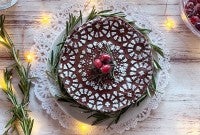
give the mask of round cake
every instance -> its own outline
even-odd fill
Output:
[[[153,71],[152,64],[152,57],[151,48],[146,39],[141,33],[122,19],[117,17],[107,17],[105,18],[98,18],[88,22],[79,27],[74,30],[65,43],[59,64],[59,76],[66,90],[71,97],[79,103],[93,110],[104,112],[110,112],[117,111],[137,101],[147,89],[148,86],[152,78]]]

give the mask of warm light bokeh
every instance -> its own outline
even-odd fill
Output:
[[[165,28],[168,30],[174,29],[176,26],[175,20],[171,18],[167,18],[164,23]]]
[[[41,16],[40,23],[43,25],[49,25],[51,21],[51,16],[48,14],[42,14]]]
[[[187,19],[186,15],[183,13],[181,13],[181,16],[184,21],[188,20]]]
[[[95,7],[95,9],[98,9],[98,4],[99,4],[98,0],[87,0],[84,6],[87,10],[86,11],[86,12],[88,15],[91,11],[92,7]]]
[[[3,38],[0,36],[0,40],[1,42],[5,42]]]
[[[33,120],[34,118],[34,123],[32,131],[32,133],[30,134],[35,135],[40,135],[42,128],[43,125],[41,124],[45,122],[43,120],[42,122],[40,118],[37,113],[38,112],[32,113],[34,112],[30,112],[29,115]]]
[[[6,82],[5,81],[3,77],[0,77],[0,89],[4,90],[4,92],[7,88]]]
[[[76,127],[79,131],[81,135],[85,135],[89,134],[92,129],[90,125],[80,122],[77,122],[76,125],[78,127]]]
[[[25,58],[26,62],[31,63],[35,60],[36,56],[34,52],[29,52],[31,51],[25,53]]]
[[[194,118],[188,117],[189,118],[185,117],[181,117],[181,121],[176,121],[176,126],[175,124],[177,131],[177,135],[183,135],[184,133],[188,133],[188,135],[200,135],[200,125],[199,120]]]
[[[98,0],[90,0],[90,4],[94,4],[94,5],[98,3]]]

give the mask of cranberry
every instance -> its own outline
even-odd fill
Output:
[[[194,15],[195,11],[192,9],[186,9],[186,13],[188,17],[190,17]]]
[[[200,3],[195,6],[195,10],[197,14],[200,13]]]
[[[197,16],[192,16],[190,19],[191,23],[194,24],[200,21],[200,18]]]
[[[107,65],[103,65],[100,69],[103,74],[106,74],[110,72],[111,71],[111,67],[108,63]]]
[[[101,68],[103,64],[102,63],[100,59],[95,59],[93,63],[95,67],[99,69],[100,68]]]
[[[102,62],[107,64],[107,63],[111,62],[111,56],[107,54],[103,54],[99,57]]]
[[[185,7],[187,9],[193,9],[195,6],[196,5],[192,2],[188,2]]]
[[[200,32],[200,22],[197,22],[195,25],[195,26]]]
[[[187,2],[191,2],[195,4],[197,3],[197,0],[190,0]]]

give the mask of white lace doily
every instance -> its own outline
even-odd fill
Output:
[[[54,42],[61,32],[65,27],[66,20],[68,19],[68,14],[71,13],[78,16],[80,9],[86,16],[92,8],[94,4],[98,10],[107,9],[112,9],[115,11],[123,11],[128,15],[130,19],[138,21],[135,23],[140,27],[144,28],[153,29],[149,36],[152,42],[162,48],[165,54],[165,58],[159,57],[159,62],[162,68],[162,70],[158,73],[157,82],[157,86],[158,92],[153,97],[149,98],[140,104],[140,107],[132,108],[123,115],[120,120],[117,124],[113,125],[108,129],[106,129],[106,126],[89,126],[90,130],[86,134],[93,134],[106,135],[120,133],[135,127],[139,121],[142,121],[147,118],[150,114],[151,110],[156,109],[160,102],[163,95],[169,79],[169,58],[168,51],[165,45],[165,40],[161,32],[158,31],[156,27],[153,26],[147,17],[131,4],[126,2],[122,2],[118,3],[113,0],[106,0],[96,3],[89,3],[86,1],[73,0],[69,0],[68,4],[63,4],[53,15],[50,25],[45,27],[43,26],[35,28],[33,32],[35,35],[35,43],[31,50],[36,53],[37,57],[35,61],[32,65],[31,75],[38,78],[34,85],[33,89],[36,96],[41,102],[42,107],[53,119],[58,120],[61,125],[69,130],[68,134],[72,133],[74,134],[78,134],[81,132],[80,127],[80,123],[74,118],[67,113],[63,111],[57,103],[56,99],[51,95],[50,90],[55,90],[58,88],[49,81],[45,71],[48,70],[47,60],[50,53],[53,47]]]

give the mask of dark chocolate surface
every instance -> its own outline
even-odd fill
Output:
[[[144,36],[131,26],[123,20],[119,18],[115,17],[110,17],[106,18],[99,18],[86,23],[75,30],[70,36],[66,42],[63,51],[59,65],[59,75],[68,93],[76,100],[81,104],[86,106],[91,109],[106,112],[116,111],[121,109],[135,102],[144,93],[152,78],[152,58],[151,49],[146,40]],[[107,47],[110,48],[113,58],[113,62],[115,63],[114,72],[115,79],[105,78],[99,82],[98,79],[91,80],[91,76],[94,76],[91,71],[93,60],[100,55],[104,53]]]

